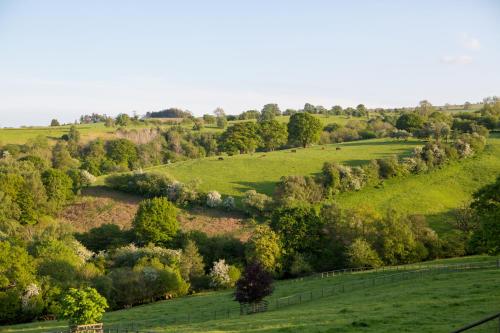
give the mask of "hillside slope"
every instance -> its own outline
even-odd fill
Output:
[[[416,140],[411,140],[406,142],[389,139],[375,139],[332,145],[315,146],[305,149],[291,149],[265,153],[244,154],[226,157],[221,160],[216,157],[211,157],[174,163],[169,165],[164,165],[147,169],[148,171],[163,172],[182,182],[186,182],[195,179],[201,180],[201,189],[207,191],[216,190],[225,195],[241,196],[246,190],[253,189],[269,195],[273,195],[275,183],[283,176],[290,175],[308,175],[320,172],[323,163],[327,161],[334,161],[350,165],[359,165],[367,162],[372,159],[393,155],[405,156],[410,154],[415,147],[422,144]]]
[[[441,232],[448,230],[449,226],[448,222],[453,218],[453,209],[471,201],[472,193],[483,186],[493,182],[500,174],[500,133],[490,135],[486,149],[482,154],[470,159],[459,161],[427,173],[405,177],[391,179],[384,182],[384,186],[380,188],[370,187],[365,188],[358,192],[346,193],[338,197],[337,201],[341,207],[370,207],[383,213],[389,208],[393,208],[413,214],[424,214],[434,229]]]

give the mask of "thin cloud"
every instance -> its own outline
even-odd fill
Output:
[[[459,56],[444,56],[441,58],[441,62],[445,64],[458,65],[466,65],[472,63],[473,60],[472,57],[471,57],[467,55],[463,55]]]
[[[478,50],[481,48],[481,44],[479,40],[476,38],[472,37],[467,34],[463,33],[461,37],[461,43],[464,48],[471,50]]]

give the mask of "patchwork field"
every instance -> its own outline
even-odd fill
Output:
[[[436,274],[427,274],[407,279],[389,279],[390,275],[399,276],[394,271],[357,273],[343,275],[322,279],[306,279],[302,281],[289,281],[277,282],[275,292],[269,300],[274,305],[277,298],[295,295],[302,292],[303,300],[300,304],[288,305],[282,301],[283,306],[265,313],[248,316],[238,316],[238,304],[232,301],[232,291],[208,292],[192,296],[107,313],[104,318],[106,327],[158,332],[309,332],[356,332],[360,331],[381,332],[447,332],[498,311],[500,295],[500,291],[497,287],[500,282],[500,271],[496,268],[458,272],[447,272]],[[0,332],[28,332],[32,333],[51,332],[64,329],[66,322],[51,321],[3,327]],[[495,260],[494,258],[477,256],[465,258],[434,261],[426,264],[451,264]],[[341,285],[361,286],[329,296],[319,297],[318,291]],[[194,319],[190,324],[186,320],[188,312],[206,318]],[[375,284],[370,283],[376,277],[386,277],[387,283]],[[310,302],[308,297],[310,290],[315,295]]]

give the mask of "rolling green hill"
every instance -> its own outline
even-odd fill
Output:
[[[291,305],[287,305],[286,298],[281,298],[281,307],[272,307],[269,312],[247,316],[239,316],[237,303],[232,300],[231,291],[210,292],[107,313],[104,318],[105,325],[111,328],[126,327],[157,332],[248,332],[328,332],[332,331],[355,332],[362,330],[373,332],[447,332],[498,310],[500,271],[496,268],[485,268],[480,270],[451,271],[423,274],[388,271],[354,273],[327,278],[277,282],[275,292],[269,300],[273,306],[277,298],[295,295]],[[27,332],[36,333],[63,330],[67,324],[63,322],[52,321],[2,327],[0,332]],[[466,263],[495,260],[493,257],[473,257],[431,262],[427,265]],[[191,322],[187,322],[187,313],[192,313]],[[329,296],[328,291],[333,288],[338,291]],[[340,292],[342,284],[346,287],[345,292]],[[303,295],[299,304],[297,294]],[[314,297],[309,300],[310,292]]]
[[[433,228],[439,232],[449,230],[449,224],[445,223],[453,218],[453,209],[469,202],[473,192],[485,185],[493,182],[500,174],[500,135],[496,133],[491,135],[488,140],[488,144],[484,152],[473,158],[459,161],[427,173],[392,179],[385,181],[383,188],[367,187],[358,192],[344,193],[338,199],[338,203],[343,207],[359,207],[360,205],[373,208],[383,213],[389,208],[395,208],[413,214],[424,214]]]
[[[290,175],[308,175],[320,172],[323,163],[327,161],[334,161],[350,165],[359,165],[367,162],[372,159],[393,155],[408,156],[414,148],[422,144],[419,140],[411,140],[407,142],[390,139],[374,139],[362,141],[352,142],[335,145],[316,146],[304,149],[291,149],[265,153],[244,154],[227,157],[220,161],[217,157],[211,157],[174,163],[169,165],[163,165],[147,169],[147,171],[163,172],[182,182],[186,182],[195,179],[201,180],[201,188],[206,191],[216,190],[225,195],[241,196],[246,190],[253,189],[269,195],[273,195],[275,183],[283,176]],[[339,146],[342,150],[335,150]]]

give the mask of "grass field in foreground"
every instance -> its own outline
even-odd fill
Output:
[[[403,280],[364,288],[281,308],[260,314],[192,323],[172,324],[170,317],[203,308],[213,310],[226,306],[238,307],[237,303],[231,301],[231,291],[211,292],[108,313],[104,316],[104,323],[110,327],[126,327],[133,322],[138,329],[162,332],[306,332],[356,332],[360,331],[381,332],[447,332],[499,310],[500,304],[500,269],[486,269],[454,273],[427,274],[420,279]],[[325,288],[339,283],[370,279],[375,275],[388,274],[387,272],[375,273],[366,272],[323,279],[317,279],[294,282],[277,282],[274,297],[281,297],[309,290]],[[53,321],[10,326],[0,328],[0,332],[23,332],[38,333],[65,329],[65,323]],[[494,259],[484,256],[435,261],[430,263],[443,264],[473,262]]]
[[[186,182],[195,179],[201,180],[201,189],[207,191],[216,190],[225,195],[241,196],[247,190],[254,189],[262,193],[273,195],[275,184],[282,176],[291,175],[308,175],[320,172],[323,163],[327,161],[333,161],[353,166],[365,163],[372,159],[393,155],[406,156],[417,146],[421,145],[420,141],[412,140],[406,142],[389,139],[374,139],[333,145],[315,146],[305,149],[296,149],[295,154],[291,149],[272,152],[236,155],[228,157],[226,155],[222,161],[215,157],[210,157],[193,160],[189,160],[147,169],[149,171],[163,172],[182,182]],[[335,150],[338,145],[342,150]]]
[[[395,178],[385,181],[383,188],[368,187],[357,192],[345,193],[337,199],[340,206],[345,207],[357,207],[362,206],[374,208],[382,213],[391,207],[412,214],[424,214],[432,227],[439,232],[448,231],[451,225],[447,222],[453,219],[453,209],[471,201],[473,192],[485,185],[494,182],[496,177],[500,175],[500,133],[490,135],[485,151],[476,157],[465,160],[459,161],[427,173],[399,178]]]

